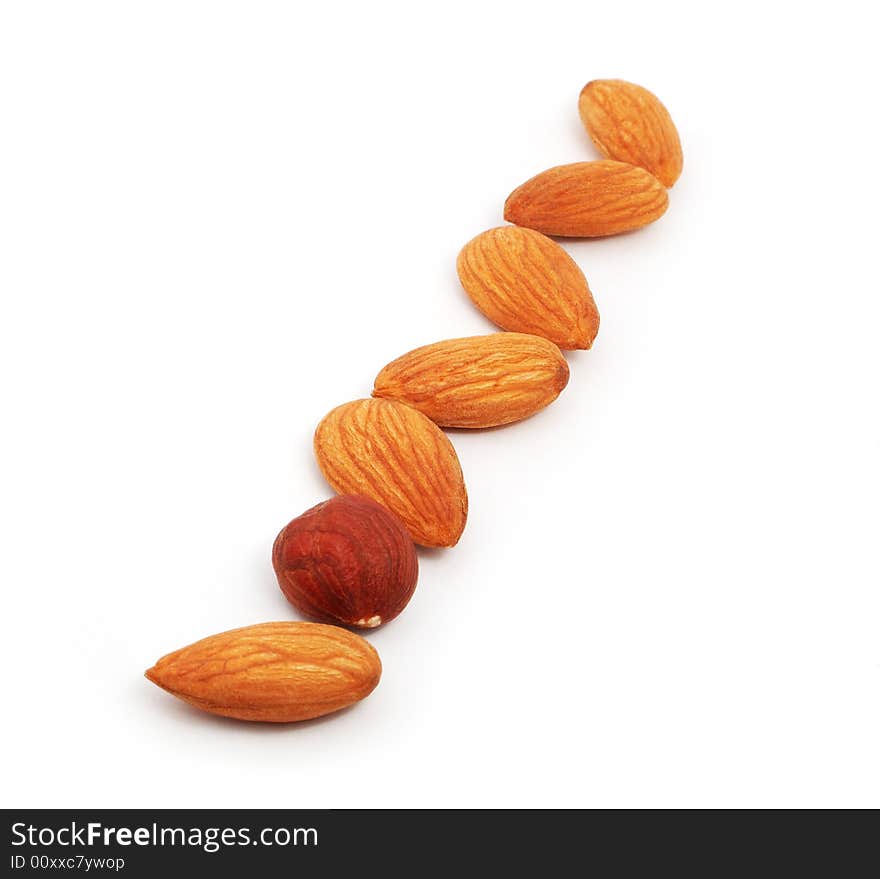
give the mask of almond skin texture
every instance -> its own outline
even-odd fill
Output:
[[[516,226],[501,226],[482,233],[463,246],[457,261],[458,274],[463,287],[479,310],[494,323],[506,330],[542,336],[564,349],[589,349],[599,330],[599,314],[586,280],[579,267],[560,245],[539,232]]]
[[[326,479],[338,494],[363,494],[383,505],[402,520],[416,544],[432,547],[454,546],[465,527],[468,503],[462,472],[453,446],[440,429],[427,417],[409,406],[393,401],[378,399],[363,399],[341,405],[328,413],[316,429],[314,443],[316,459]]]
[[[373,396],[400,401],[417,409],[441,426],[468,428],[485,428],[506,424],[526,418],[553,402],[569,381],[569,368],[558,347],[544,338],[518,333],[498,333],[490,335],[455,339],[420,347],[391,362],[376,377]]]
[[[622,80],[611,79],[590,81],[581,91],[578,104],[580,117],[592,141],[606,158],[629,163],[644,168],[656,177],[667,188],[672,187],[681,174],[683,163],[682,149],[678,133],[670,115],[658,98],[645,88]]]
[[[330,499],[312,508],[292,521],[280,532],[273,546],[272,562],[282,593],[303,614],[316,619],[361,628],[373,628],[396,617],[411,599],[418,577],[418,561],[414,545],[404,525],[397,517],[371,499],[356,495],[345,495]]]
[[[282,723],[310,719],[337,711],[366,697],[377,686],[381,673],[381,664],[375,649],[362,638],[344,629],[315,623],[291,622],[271,622],[237,629],[214,635],[162,657],[145,675],[150,681],[191,705],[211,713],[243,720]]]
[[[643,169],[626,163],[605,160],[577,163],[554,167],[534,177],[513,191],[505,203],[504,218],[511,223],[533,229],[548,235],[567,237],[600,237],[636,230],[658,219],[668,208],[668,195],[660,181]]]

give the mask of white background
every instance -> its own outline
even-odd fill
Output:
[[[880,768],[878,301],[876,47],[865,4],[742,3],[725,11],[699,3],[210,3],[6,2],[0,8],[0,354],[2,373],[3,806],[879,806]],[[141,677],[158,656],[208,634],[259,621],[295,618],[273,581],[271,543],[284,523],[329,494],[310,452],[313,426],[334,405],[369,393],[374,375],[391,358],[429,341],[493,330],[460,291],[453,264],[461,245],[499,222],[508,191],[546,166],[596,157],[575,111],[580,86],[596,77],[626,77],[662,97],[680,128],[686,163],[666,217],[639,234],[565,244],[587,274],[603,318],[595,350],[571,355],[572,382],[554,406],[524,424],[484,433],[453,433],[470,492],[471,518],[458,548],[422,554],[420,584],[405,614],[370,637],[384,660],[383,682],[368,700],[336,717],[292,727],[248,725],[198,714]]]

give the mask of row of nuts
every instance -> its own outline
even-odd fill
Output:
[[[299,721],[334,712],[364,698],[377,686],[381,672],[379,656],[367,641],[343,627],[371,629],[397,617],[413,595],[419,573],[415,545],[450,548],[458,542],[467,521],[468,497],[456,451],[440,427],[487,429],[525,419],[551,404],[568,384],[569,367],[560,349],[590,349],[599,330],[599,313],[583,272],[561,246],[548,237],[597,237],[633,231],[661,217],[668,207],[667,191],[682,171],[682,152],[676,128],[662,103],[645,88],[619,80],[596,80],[584,86],[577,105],[584,127],[605,159],[558,166],[537,175],[514,190],[504,204],[504,219],[513,224],[485,231],[463,246],[456,263],[461,284],[477,308],[504,332],[439,342],[414,349],[387,364],[376,376],[371,397],[339,405],[322,418],[314,435],[314,452],[321,471],[337,495],[293,519],[275,539],[271,560],[283,594],[302,615],[321,622],[275,622],[246,627],[212,636],[161,658],[145,675],[155,684],[201,710],[238,719],[277,722]]]

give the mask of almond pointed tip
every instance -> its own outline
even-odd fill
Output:
[[[461,532],[456,535],[444,535],[429,537],[413,541],[419,546],[429,550],[440,550],[452,548],[457,544],[461,536]]]
[[[564,346],[560,346],[565,350],[589,350],[593,343],[596,334],[592,334],[584,328],[578,328],[577,332],[572,335]]]
[[[440,548],[451,548],[456,546],[459,542],[463,533],[463,527],[458,533],[446,536],[443,540],[442,544],[439,544]]]

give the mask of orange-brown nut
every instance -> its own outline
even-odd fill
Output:
[[[325,477],[335,491],[344,494],[362,494],[380,503],[400,518],[417,544],[438,547],[456,545],[464,528],[467,516],[468,500],[460,465],[452,444],[439,428],[423,414],[401,403],[379,399],[361,399],[336,407],[318,424],[314,439],[315,457]]]
[[[271,622],[232,630],[206,638],[163,657],[145,673],[148,679],[171,694],[196,707],[210,713],[248,721],[287,722],[305,720],[337,711],[366,697],[377,686],[381,673],[381,663],[375,649],[364,639],[342,628],[315,623],[293,622]]]
[[[666,212],[669,197],[661,182],[643,168],[616,161],[603,160],[592,162],[581,162],[552,168],[535,176],[513,191],[505,203],[504,216],[509,222],[539,231],[546,235],[566,237],[600,237],[636,230],[656,220]]]
[[[516,226],[502,226],[482,232],[463,247],[457,259],[458,274],[463,287],[478,309],[494,323],[506,330],[542,336],[564,349],[590,349],[599,329],[599,313],[583,272],[560,245],[539,232]]]
[[[579,96],[578,108],[581,119],[596,147],[607,158],[632,164],[646,169],[666,187],[672,187],[681,174],[683,163],[682,148],[677,130],[668,111],[656,96],[643,87],[619,79],[593,80],[584,87]]]
[[[557,346],[543,337],[516,333],[496,333],[489,335],[447,340],[418,348],[394,360],[381,370],[375,381],[373,396],[396,400],[416,408],[441,426],[468,428],[485,428],[506,424],[526,418],[550,404],[566,386],[569,378],[568,365]]]

